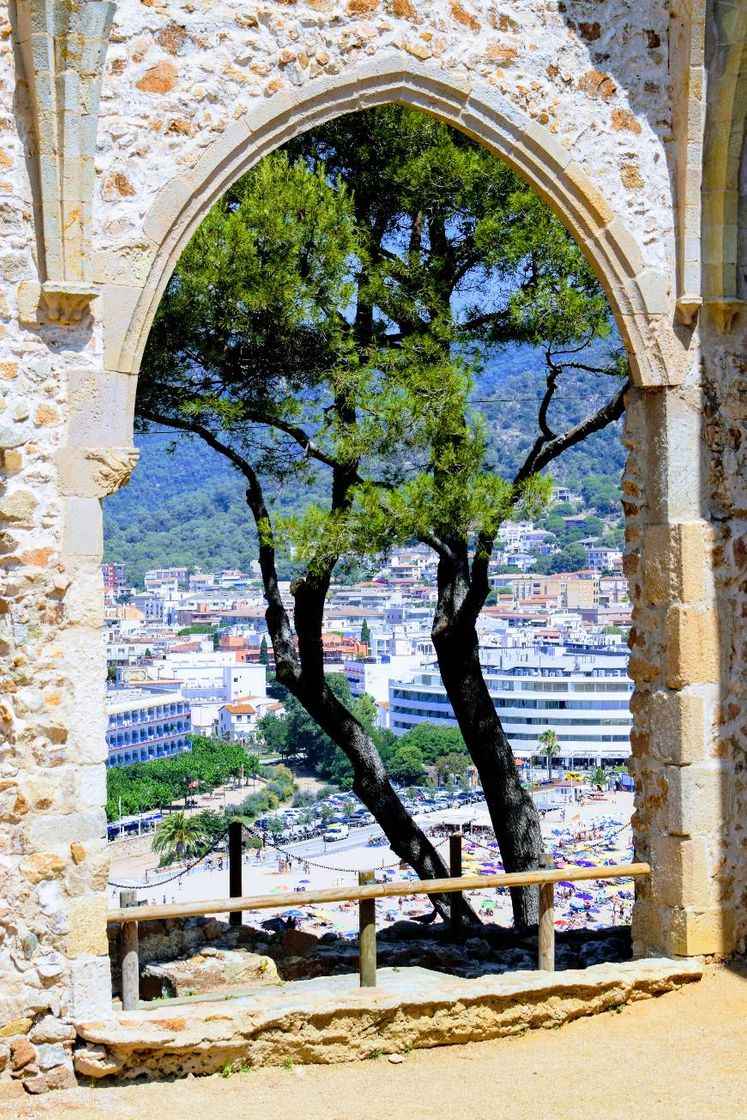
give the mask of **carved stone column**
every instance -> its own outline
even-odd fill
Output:
[[[19,93],[25,97],[32,124],[32,186],[35,198],[40,293],[49,318],[67,324],[81,319],[98,292],[92,280],[91,213],[94,182],[94,158],[102,72],[115,5],[111,0],[16,0],[14,27],[17,55]]]

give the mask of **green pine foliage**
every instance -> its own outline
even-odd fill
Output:
[[[179,437],[177,449],[163,463],[164,415],[205,424],[250,460],[261,477],[281,547],[280,575],[293,577],[321,544],[354,567],[379,547],[435,530],[465,532],[478,524],[490,534],[510,510],[510,476],[531,445],[550,361],[564,370],[548,419],[557,432],[609,396],[626,367],[603,293],[575,242],[530,189],[488,151],[434,118],[392,106],[332,121],[265,158],[216,204],[182,255],[152,329],[139,382],[138,415],[151,432],[132,483],[106,503],[107,559],[124,561],[133,580],[155,563],[247,567],[256,554],[256,533],[243,503],[244,481],[192,436]],[[329,515],[329,480],[291,435],[298,423],[338,462],[358,463],[363,478],[380,477],[398,487],[392,497],[362,485],[355,496],[352,520]],[[573,449],[552,471],[565,481],[595,473],[617,485],[621,458],[611,431]],[[340,412],[341,400],[358,413],[353,423]]]

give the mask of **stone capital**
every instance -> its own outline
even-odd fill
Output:
[[[114,492],[128,481],[139,455],[138,449],[133,447],[113,448],[90,448],[74,446],[68,446],[61,449],[56,456],[60,479],[60,491],[66,497],[87,498],[91,497],[102,498]]]

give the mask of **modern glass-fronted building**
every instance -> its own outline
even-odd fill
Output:
[[[629,737],[632,722],[628,706],[633,686],[627,675],[628,649],[612,650],[607,648],[534,646],[525,648],[486,651],[483,667],[486,682],[515,755],[527,758],[538,753],[540,733],[555,730],[560,751],[555,763],[566,767],[624,763],[630,755]],[[408,682],[390,681],[390,728],[399,736],[420,722],[429,721],[457,726],[437,666]]]
[[[126,689],[110,692],[107,699],[108,725],[106,734],[108,750],[107,766],[118,766],[168,757],[191,749],[190,733],[192,729],[189,701],[179,693],[156,693],[143,689]]]

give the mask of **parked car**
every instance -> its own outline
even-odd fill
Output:
[[[335,823],[328,826],[323,833],[323,838],[325,842],[329,842],[338,841],[347,838],[349,834],[349,828],[347,824],[341,823]]]

